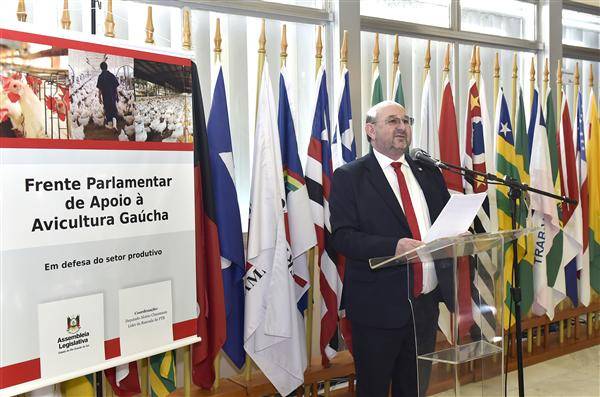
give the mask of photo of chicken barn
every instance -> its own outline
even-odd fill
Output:
[[[74,50],[70,49],[69,54],[69,67],[72,84],[72,92],[71,97],[72,103],[71,114],[73,126],[73,135],[82,139],[105,140],[133,140],[133,134],[126,135],[125,132],[133,131],[133,127],[136,107],[133,80],[133,58],[93,52]]]
[[[134,79],[137,113],[134,130],[136,141],[189,142],[192,134],[192,81],[191,68],[187,66],[135,59],[134,64]]]
[[[57,47],[10,40],[0,39],[0,136],[9,137],[71,139],[71,124],[69,116],[70,100],[70,88],[67,65],[67,49]]]

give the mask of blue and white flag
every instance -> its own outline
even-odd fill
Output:
[[[211,168],[213,174],[214,194],[216,206],[216,220],[220,247],[223,284],[225,301],[227,336],[223,349],[237,367],[241,368],[245,361],[245,353],[243,345],[244,327],[244,292],[243,277],[245,273],[245,262],[240,213],[234,181],[234,165],[226,95],[222,67],[219,63],[217,69],[217,78],[214,89],[212,104],[207,126],[207,130]]]
[[[357,154],[354,133],[352,129],[352,116],[350,90],[349,77],[349,73],[348,69],[344,67],[342,71],[343,84],[339,98],[336,123],[332,140],[332,152],[333,168],[335,169],[356,159]]]
[[[308,308],[308,291],[310,284],[308,265],[308,250],[317,244],[316,235],[313,223],[308,192],[301,163],[299,158],[294,119],[290,99],[290,86],[285,66],[281,69],[279,86],[278,122],[285,192],[288,209],[286,217],[289,232],[288,236],[293,258],[293,274],[298,308],[302,314]]]

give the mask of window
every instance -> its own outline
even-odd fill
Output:
[[[485,33],[490,35],[505,36],[522,39],[531,40],[535,40],[536,12],[536,6],[533,4],[514,0],[492,1],[470,0],[461,0],[461,29],[465,31]]]
[[[360,0],[360,14],[366,16],[396,20],[448,28],[450,25],[450,0]]]
[[[563,10],[562,14],[563,30],[563,44],[585,47],[596,48],[596,49],[600,47],[600,16],[596,15],[583,13],[569,10]]]

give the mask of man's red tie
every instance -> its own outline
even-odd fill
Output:
[[[417,220],[410,196],[406,181],[401,169],[402,163],[398,162],[392,162],[391,165],[394,169],[396,173],[400,192],[400,197],[402,202],[405,215],[406,217],[414,240],[421,240],[419,228]],[[414,284],[413,288],[414,296],[416,297],[420,295],[422,291],[423,281],[423,270],[421,261],[413,263]]]

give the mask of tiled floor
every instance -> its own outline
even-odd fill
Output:
[[[600,397],[600,346],[595,346],[590,348],[566,355],[531,366],[524,368],[525,397]],[[518,396],[517,372],[513,371],[508,376],[508,396]],[[481,384],[471,384],[461,388],[461,396],[481,396]],[[435,397],[445,397],[454,396],[454,392],[445,392],[435,395]]]

